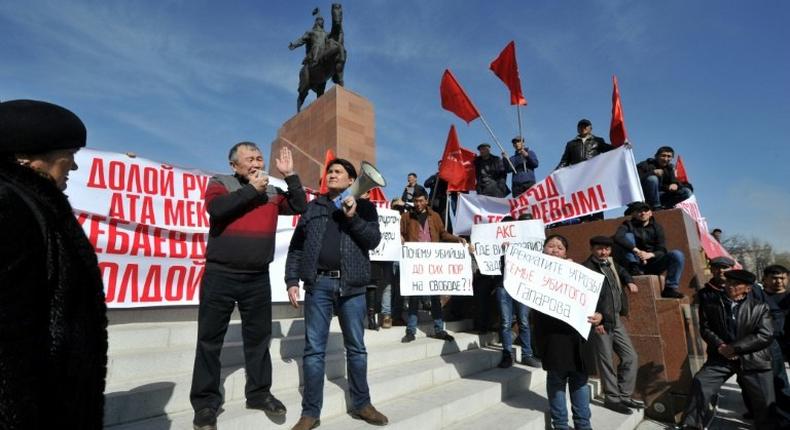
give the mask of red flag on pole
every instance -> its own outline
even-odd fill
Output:
[[[451,125],[439,170],[439,178],[448,182],[448,191],[467,191],[475,189],[476,185],[475,171],[473,161],[476,154],[472,151],[461,147],[457,135],[454,125]]]
[[[479,112],[450,71],[446,69],[443,74],[440,86],[441,104],[444,109],[452,112],[468,123],[480,116]]]
[[[689,183],[688,176],[684,164],[680,155],[678,155],[677,160],[675,171],[675,176],[678,181],[684,183]]]
[[[320,186],[319,190],[320,194],[326,194],[328,191],[327,185],[326,174],[327,168],[330,162],[336,158],[332,150],[328,148],[325,155],[324,167],[321,175]]]
[[[612,113],[612,117],[610,127],[610,141],[614,147],[619,147],[628,141],[627,133],[625,127],[623,113],[619,91],[617,77],[613,75]]]
[[[515,53],[515,44],[512,40],[501,52],[497,58],[490,63],[490,69],[509,89],[511,97],[511,105],[527,105],[527,101],[523,96]]]

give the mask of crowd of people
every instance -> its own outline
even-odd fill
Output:
[[[420,308],[428,307],[433,323],[432,337],[447,343],[455,340],[444,328],[445,317],[466,317],[468,308],[461,298],[399,296],[397,262],[370,262],[369,253],[381,240],[376,205],[346,193],[357,177],[356,167],[346,159],[331,160],[326,167],[328,192],[308,202],[288,149],[282,148],[274,164],[288,187],[284,190],[270,185],[261,150],[253,142],[241,142],[230,147],[228,161],[232,174],[211,177],[204,196],[210,218],[205,271],[201,284],[195,359],[190,394],[196,430],[214,430],[222,403],[220,354],[232,311],[237,305],[241,318],[246,380],[246,407],[283,417],[287,407],[272,394],[272,362],[269,349],[272,335],[270,265],[273,260],[277,215],[301,214],[289,245],[285,271],[288,299],[293,307],[304,309],[305,342],[302,372],[304,384],[300,418],[292,429],[303,430],[319,427],[323,398],[327,341],[332,317],[339,318],[346,353],[350,415],[374,425],[386,425],[389,419],[373,406],[368,386],[365,330],[405,326],[404,344],[416,340]],[[69,172],[78,169],[73,155],[87,143],[84,123],[71,111],[44,101],[18,100],[0,103],[0,256],[5,263],[0,269],[0,427],[10,429],[46,428],[64,425],[85,429],[101,429],[107,354],[106,307],[97,259],[64,194]],[[566,393],[570,392],[574,429],[591,429],[588,377],[596,372],[603,384],[603,406],[625,415],[645,406],[634,397],[639,358],[622,319],[628,316],[630,295],[638,291],[634,276],[665,274],[663,298],[683,299],[679,290],[684,264],[684,253],[666,248],[665,232],[652,214],[690,196],[691,186],[676,180],[672,164],[673,149],[661,146],[654,157],[638,164],[647,202],[636,202],[628,206],[628,218],[609,236],[594,236],[585,244],[572,244],[562,235],[549,234],[543,244],[543,253],[567,260],[569,247],[589,246],[589,257],[577,263],[603,275],[603,283],[587,340],[565,321],[531,310],[506,292],[502,276],[474,275],[474,319],[478,332],[499,331],[502,346],[501,369],[514,366],[513,343],[521,346],[521,364],[546,369],[547,406],[553,429],[569,428]],[[700,429],[708,424],[716,408],[718,390],[729,377],[737,374],[749,410],[760,429],[790,427],[790,390],[784,366],[790,356],[790,341],[784,327],[790,299],[787,292],[788,268],[776,265],[766,268],[760,285],[752,274],[725,257],[710,261],[712,278],[697,295],[701,335],[708,345],[708,360],[694,378],[682,426]],[[401,239],[405,242],[454,242],[474,249],[446,226],[436,201],[443,194],[438,176],[423,189],[412,172],[402,196],[391,203],[401,214]],[[478,193],[499,197],[523,192],[535,183],[536,154],[516,136],[513,155],[506,164],[483,143],[476,161]],[[603,139],[592,135],[589,120],[578,123],[578,136],[567,144],[558,168],[578,163],[612,149]],[[508,170],[513,174],[510,187],[506,184]]]

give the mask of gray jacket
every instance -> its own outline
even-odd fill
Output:
[[[360,198],[357,202],[357,213],[353,218],[345,220],[340,227],[341,296],[347,296],[364,293],[366,286],[370,284],[370,268],[369,251],[376,248],[381,239],[376,208],[373,204]],[[300,278],[304,283],[305,290],[309,292],[317,277],[318,261],[327,224],[331,215],[336,209],[333,203],[324,195],[308,204],[305,213],[301,216],[289,246],[285,270],[285,280],[287,287],[297,285]]]

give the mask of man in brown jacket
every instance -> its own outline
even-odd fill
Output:
[[[414,207],[412,211],[404,213],[401,218],[401,236],[402,242],[454,242],[466,245],[465,240],[446,231],[440,216],[429,207],[427,194],[420,190],[415,190],[413,203]],[[430,296],[431,304],[431,314],[434,321],[434,338],[442,339],[450,343],[455,339],[444,330],[440,296],[434,295]],[[406,334],[402,339],[403,344],[414,341],[418,319],[417,313],[421,296],[410,296],[408,304],[408,314]]]

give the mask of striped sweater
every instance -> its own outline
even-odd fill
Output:
[[[265,272],[273,259],[278,214],[289,215],[302,213],[306,206],[306,196],[297,174],[285,178],[288,188],[287,193],[273,186],[268,187],[265,193],[260,193],[244,179],[234,175],[219,175],[211,178],[206,189],[205,198],[207,210],[210,216],[210,226],[206,254],[206,269],[240,273]]]

